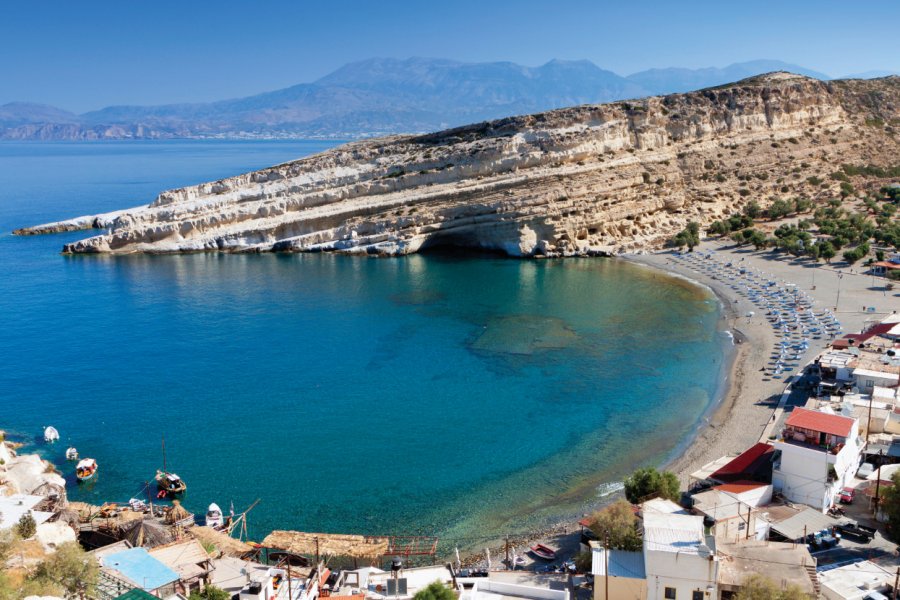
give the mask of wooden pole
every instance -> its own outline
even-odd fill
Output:
[[[871,414],[872,410],[873,398],[874,394],[871,394],[870,397],[868,409],[867,425],[866,436],[866,445],[868,446],[871,428]]]
[[[746,538],[744,539],[749,540],[750,535],[751,521],[751,515],[752,507],[748,505],[747,525]]]
[[[319,546],[319,538],[317,537],[315,538],[316,552],[316,562],[317,568],[316,566],[317,569],[320,561]]]
[[[900,567],[898,567],[895,577],[895,581],[892,596],[893,600],[897,600],[898,596],[898,583],[900,583]]]
[[[505,547],[506,553],[506,563],[509,569],[513,570],[514,566],[510,562],[510,552],[509,535],[507,535],[506,538],[506,543]]]

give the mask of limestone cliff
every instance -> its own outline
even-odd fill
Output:
[[[900,117],[900,78],[822,82],[786,73],[775,73],[708,90],[601,105],[589,105],[492,121],[421,136],[398,136],[348,144],[312,157],[210,183],[163,192],[149,206],[18,230],[22,234],[99,227],[107,232],[64,246],[68,253],[102,253],[218,251],[322,251],[398,255],[441,244],[498,250],[513,256],[613,253],[653,248],[693,219],[707,224],[755,198],[763,207],[775,197],[828,193],[811,176],[825,177],[843,163],[895,163],[899,144],[894,129]]]

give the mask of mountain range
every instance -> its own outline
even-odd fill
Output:
[[[830,76],[776,60],[761,60],[733,64],[723,68],[686,69],[682,68],[652,69],[624,77],[586,61],[554,60],[535,68],[508,62],[470,63],[424,58],[397,59],[375,58],[346,65],[313,82],[246,97],[213,102],[144,106],[112,106],[80,115],[48,105],[14,102],[0,106],[0,139],[64,140],[77,139],[139,139],[219,137],[238,138],[306,137],[355,138],[394,133],[430,131],[512,115],[538,112],[562,107],[681,92],[724,84],[767,72],[787,71],[823,80]]]

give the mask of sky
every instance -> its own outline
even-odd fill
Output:
[[[250,1],[157,0],[153,2],[44,0],[40,2],[5,2],[0,5],[0,104],[12,101],[40,102],[79,112],[117,104],[154,104],[207,101],[245,96],[314,80],[347,63],[374,57],[437,57],[469,62],[510,61],[534,67],[553,59],[586,59],[622,75],[654,67],[717,67],[753,59],[777,59],[836,76],[876,70],[900,71],[900,1],[872,0],[867,2],[788,0],[744,3],[681,0],[629,2],[547,0],[351,1],[258,0]]]

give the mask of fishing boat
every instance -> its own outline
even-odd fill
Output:
[[[187,487],[185,482],[176,474],[168,471],[166,457],[165,441],[163,436],[162,440],[163,470],[157,470],[155,479],[159,492],[157,498],[164,498],[168,496],[181,494],[185,492]]]
[[[92,479],[97,473],[98,466],[95,460],[91,458],[86,458],[81,460],[80,460],[76,466],[76,476],[79,481],[86,481]]]
[[[535,556],[544,560],[553,561],[556,557],[556,551],[547,546],[538,543],[530,548],[531,551]]]
[[[220,529],[224,527],[225,522],[222,511],[216,503],[213,503],[209,505],[206,515],[206,526],[216,529]]]
[[[74,447],[69,447],[66,451],[65,458],[69,461],[73,461],[78,460],[78,450]]]
[[[52,443],[58,441],[60,436],[58,430],[52,426],[47,426],[44,431],[44,440],[48,443]]]

